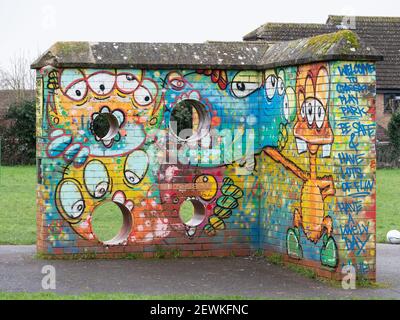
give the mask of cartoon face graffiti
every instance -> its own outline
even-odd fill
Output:
[[[113,162],[111,158],[105,158],[101,160],[90,158],[84,166],[79,168],[72,166],[66,168],[62,179],[56,189],[55,202],[58,210],[62,216],[81,237],[88,240],[99,240],[92,228],[92,219],[96,212],[97,207],[110,200],[119,206],[124,219],[124,224],[116,237],[109,241],[104,241],[105,245],[113,245],[151,241],[168,234],[168,219],[163,217],[162,208],[152,193],[150,179],[146,174],[148,170],[149,160],[147,153],[142,150],[135,150],[126,157],[122,157],[122,163]],[[121,175],[114,175],[115,171],[121,172]]]
[[[243,104],[247,106],[245,128],[251,128],[260,129],[263,133],[259,138],[256,147],[257,150],[267,146],[274,146],[283,147],[287,141],[288,135],[286,125],[291,120],[295,105],[296,100],[294,90],[290,85],[290,81],[286,79],[286,72],[283,70],[269,70],[263,74],[258,72],[250,71],[241,71],[234,75],[230,84],[230,88],[232,96],[243,101]]]
[[[274,148],[267,147],[265,151],[271,158],[280,163],[303,181],[300,199],[300,207],[294,208],[293,220],[294,228],[289,228],[287,232],[287,249],[289,256],[296,258],[303,258],[303,253],[300,241],[300,228],[302,228],[307,239],[312,242],[316,243],[323,237],[323,245],[321,251],[321,264],[331,267],[336,267],[338,262],[338,256],[336,243],[332,235],[333,222],[331,217],[325,214],[324,202],[327,197],[336,194],[332,176],[318,177],[316,159],[318,150],[322,146],[323,152],[322,156],[329,156],[333,139],[333,133],[329,122],[328,113],[330,86],[328,72],[325,64],[314,64],[316,65],[299,67],[296,86],[297,100],[297,118],[293,129],[299,154],[309,151],[309,172],[304,171]]]
[[[300,67],[298,71],[297,89],[296,87],[298,101],[297,106],[297,120],[294,129],[294,135],[296,139],[297,147],[299,153],[303,153],[308,149],[311,154],[316,154],[321,146],[322,148],[322,157],[329,157],[333,140],[333,133],[329,121],[329,100],[330,88],[329,73],[325,66],[317,64],[310,68]]]
[[[48,117],[52,127],[68,130],[57,136],[50,135],[51,143],[48,149],[49,156],[58,156],[66,153],[66,160],[73,161],[76,166],[82,165],[88,156],[102,157],[113,156],[121,156],[141,147],[145,140],[145,129],[155,110],[159,106],[158,91],[158,86],[154,80],[146,77],[141,70],[97,70],[64,69],[57,72],[57,84]],[[76,157],[79,161],[74,161]]]

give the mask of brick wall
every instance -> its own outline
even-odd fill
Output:
[[[374,274],[374,128],[374,97],[375,69],[372,63],[334,62],[304,66],[280,68],[265,71],[181,70],[122,70],[54,69],[38,75],[38,225],[38,251],[63,258],[72,254],[94,254],[98,257],[113,257],[133,254],[148,257],[156,255],[207,256],[247,255],[263,248],[267,254],[278,251],[288,260],[318,269],[324,277],[339,274],[341,266],[349,263],[357,265],[364,274]],[[91,225],[98,209],[108,203],[116,204],[124,218],[124,223],[119,233],[113,239],[100,239]],[[170,130],[182,101],[190,102],[191,113],[196,115],[190,138],[178,137]],[[110,129],[102,136],[96,129],[97,118],[107,119]],[[361,232],[364,245],[359,251],[357,230]],[[188,218],[183,218],[182,207],[189,207]]]

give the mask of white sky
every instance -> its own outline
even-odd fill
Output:
[[[20,52],[24,52],[33,58],[48,48],[56,41],[98,41],[183,42],[202,42],[206,40],[241,40],[242,36],[266,22],[306,22],[323,23],[330,14],[389,16],[400,16],[400,0],[394,0],[252,0],[140,0],[52,0],[0,0],[0,67],[6,67],[10,57]]]

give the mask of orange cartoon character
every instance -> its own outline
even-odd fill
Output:
[[[304,256],[300,240],[300,227],[302,228],[307,239],[316,244],[322,237],[323,243],[320,254],[320,259],[322,264],[333,268],[337,266],[338,261],[337,246],[332,234],[333,219],[325,212],[324,206],[326,198],[335,194],[334,182],[332,176],[317,177],[317,157],[320,151],[321,157],[330,157],[331,148],[334,138],[328,115],[329,103],[329,74],[325,64],[317,64],[310,66],[299,67],[296,84],[297,106],[296,110],[297,116],[293,131],[299,155],[308,151],[309,167],[309,172],[304,171],[274,148],[267,147],[265,151],[271,158],[280,163],[304,182],[301,190],[300,207],[294,209],[293,227],[288,229],[286,239],[288,256],[300,259]]]

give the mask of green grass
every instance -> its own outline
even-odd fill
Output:
[[[188,223],[193,218],[195,209],[191,201],[184,201],[180,207],[179,215],[181,219],[184,223]]]
[[[97,238],[103,241],[111,240],[115,236],[118,234],[123,224],[123,217],[121,211],[117,204],[113,202],[103,202],[100,206],[96,207],[95,212],[93,215],[92,223],[93,231],[96,234]]]
[[[34,244],[36,240],[36,172],[34,166],[18,166],[14,167],[0,167],[0,244]]]
[[[36,178],[35,167],[31,166],[21,166],[17,167],[0,167],[0,244],[34,244],[36,239],[36,204],[35,200]],[[377,173],[377,242],[385,242],[387,232],[392,229],[400,230],[400,169],[380,169]],[[102,220],[103,225],[109,222],[110,228],[100,228],[98,232],[103,232],[106,234],[102,238],[106,239],[112,237],[115,233],[115,225],[121,217],[119,214],[117,220],[114,215],[105,215]],[[189,206],[182,210],[181,214],[185,220],[189,220],[193,213],[193,209]]]
[[[377,171],[377,242],[386,242],[386,235],[389,230],[395,229],[400,230],[400,169],[381,169]]]
[[[248,298],[240,296],[221,296],[199,295],[146,295],[123,293],[87,293],[76,295],[68,295],[53,293],[27,293],[23,292],[15,293],[10,293],[0,292],[0,300],[243,300]]]

